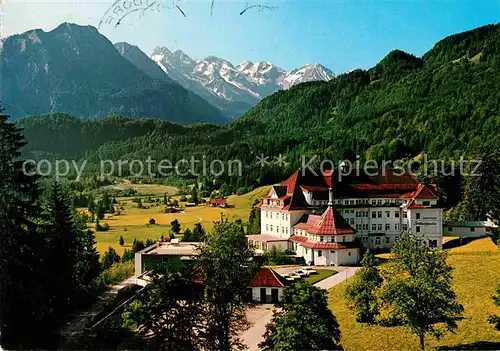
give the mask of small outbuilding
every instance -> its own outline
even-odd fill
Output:
[[[270,268],[262,267],[254,276],[248,287],[249,299],[250,299],[256,302],[265,303],[275,303],[281,301],[283,297],[284,289],[286,284],[286,280],[273,270]]]
[[[227,207],[227,203],[226,198],[222,197],[223,198],[211,198],[209,202],[210,206],[215,207],[223,207],[223,208]]]

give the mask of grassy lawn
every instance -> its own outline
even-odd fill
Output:
[[[333,275],[339,272],[336,272],[338,271],[327,269],[314,269],[317,273],[304,278],[305,281],[307,281],[312,284],[316,283]]]
[[[464,349],[467,345],[479,342],[486,342],[493,343],[493,349],[500,349],[500,332],[495,331],[491,324],[487,322],[488,315],[492,313],[500,314],[500,309],[495,306],[491,297],[500,281],[500,251],[489,238],[482,238],[471,242],[463,246],[450,249],[448,261],[454,268],[453,277],[453,285],[459,301],[464,307],[464,320],[460,321],[456,334],[448,333],[439,341],[429,337],[426,341],[427,348],[452,347]],[[385,328],[377,326],[366,326],[357,323],[352,312],[346,306],[344,296],[346,283],[342,283],[329,290],[329,305],[337,318],[342,332],[342,346],[347,350],[419,350],[418,339],[403,328]]]
[[[155,240],[170,233],[170,222],[177,218],[180,223],[182,233],[188,226],[191,230],[196,222],[201,222],[205,230],[212,230],[213,222],[221,218],[221,214],[230,220],[241,219],[247,222],[250,209],[255,199],[259,199],[267,193],[270,187],[266,186],[255,189],[249,193],[240,196],[236,195],[229,196],[227,201],[231,208],[220,208],[203,205],[192,207],[186,207],[183,212],[172,214],[163,213],[164,206],[160,204],[143,203],[145,208],[138,208],[136,204],[132,202],[132,198],[117,198],[120,204],[114,207],[122,213],[118,215],[110,215],[106,214],[105,219],[101,220],[100,224],[108,223],[111,230],[104,232],[96,232],[97,248],[102,254],[110,246],[116,249],[120,255],[127,248],[131,248],[134,238],[144,241],[149,238]],[[168,187],[160,185],[134,184],[128,184],[124,187],[140,187],[140,193],[157,193],[159,198],[163,200],[163,194]],[[124,237],[125,245],[120,248],[119,241],[120,236]],[[156,222],[154,226],[148,224],[150,218],[154,218]],[[172,199],[179,199],[179,196],[171,196]]]

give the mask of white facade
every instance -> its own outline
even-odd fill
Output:
[[[486,236],[491,234],[491,228],[496,227],[493,222],[483,221],[463,221],[459,222],[444,222],[443,225],[444,236],[465,237],[474,238]]]

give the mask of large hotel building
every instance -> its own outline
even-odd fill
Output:
[[[339,177],[335,170],[319,173],[306,169],[299,169],[279,185],[273,186],[259,204],[261,212],[261,235],[248,235],[249,243],[260,252],[268,250],[273,246],[295,252],[296,256],[304,257],[307,264],[324,265],[337,265],[356,264],[359,260],[359,247],[379,249],[392,247],[402,231],[410,231],[422,236],[430,247],[441,248],[443,227],[442,220],[443,209],[439,205],[436,185],[422,185],[411,174],[391,170],[364,172],[354,170],[351,174]]]

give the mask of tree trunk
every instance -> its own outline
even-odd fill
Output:
[[[426,334],[422,333],[419,335],[420,343],[420,347],[422,351],[426,350],[425,349],[425,342],[424,337],[425,339],[425,335]]]

